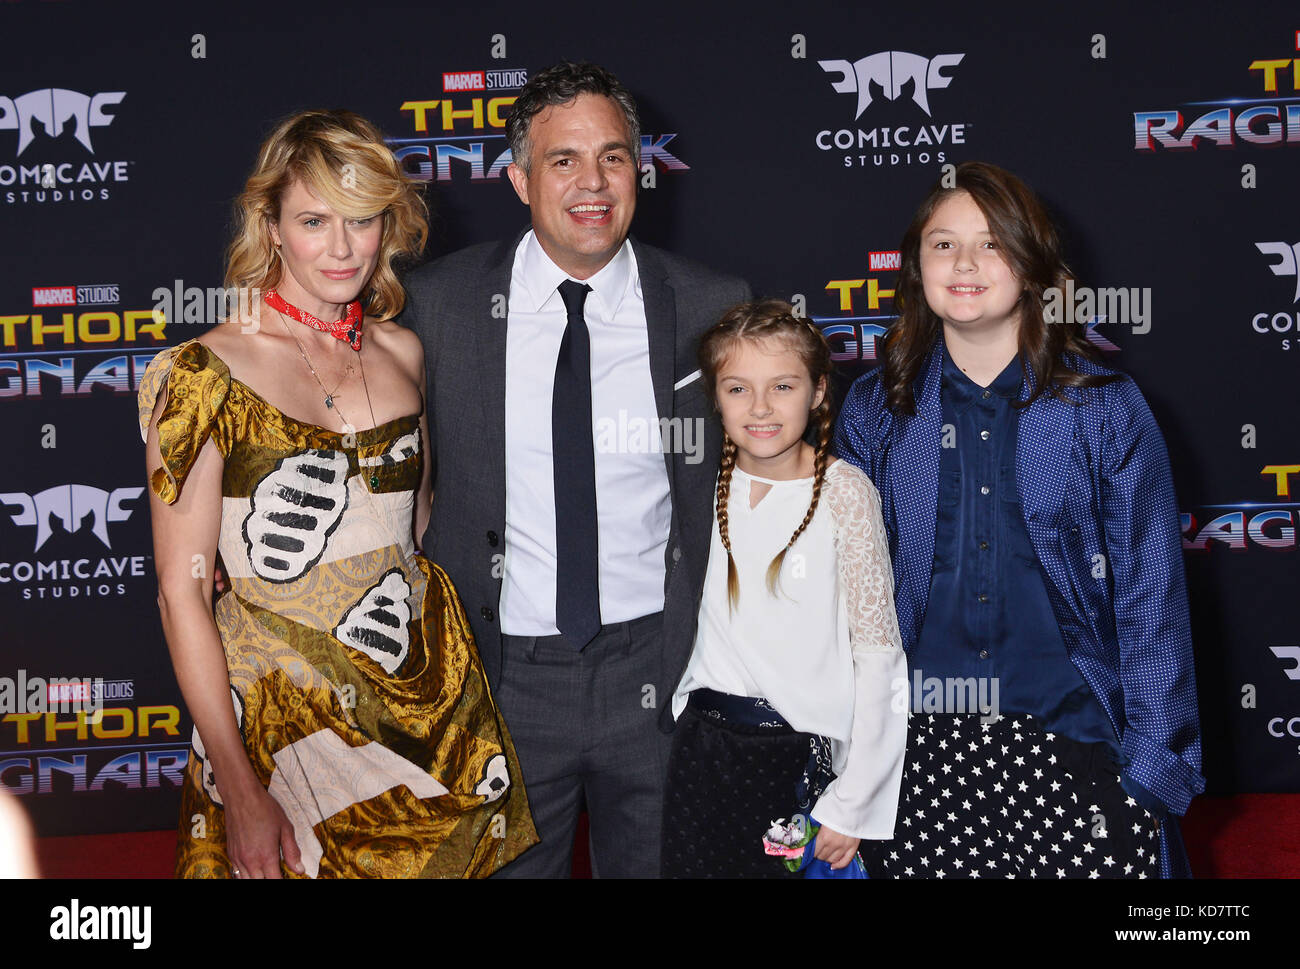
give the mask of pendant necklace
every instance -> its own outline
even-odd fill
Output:
[[[300,354],[323,394],[326,407],[335,410],[343,421],[344,433],[356,433],[355,427],[337,405],[334,399],[338,388],[346,379],[352,368],[350,363],[334,392],[327,390],[303,345],[297,336],[289,326],[284,314],[273,304],[287,331],[296,344]],[[360,327],[358,323],[349,329],[349,337],[355,336],[354,348],[357,353],[357,361],[373,427],[377,425],[364,371],[364,362],[359,351],[360,335]],[[378,474],[372,474],[369,480],[372,488],[378,487]],[[351,340],[340,337],[351,344]]]

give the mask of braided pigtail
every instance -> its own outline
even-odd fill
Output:
[[[786,554],[810,523],[818,506],[830,453],[830,446],[833,424],[828,390],[821,403],[810,415],[817,427],[817,440],[814,462],[814,481],[810,505],[804,517],[787,544],[768,566],[766,580],[769,592],[775,596],[777,592],[777,583]]]
[[[814,385],[822,389],[823,401],[809,414],[817,428],[814,486],[812,500],[804,519],[787,544],[767,569],[767,585],[774,595],[785,553],[810,523],[817,508],[829,458],[833,422],[829,397],[832,366],[830,348],[816,323],[795,314],[792,304],[778,300],[760,300],[735,305],[701,338],[698,357],[705,385],[719,410],[718,381],[729,356],[739,341],[748,340],[761,344],[774,339],[798,356]],[[736,466],[739,447],[724,429],[722,455],[718,478],[715,512],[722,544],[727,554],[727,585],[729,609],[733,611],[738,603],[740,591],[738,573],[731,547],[728,512],[733,470]]]
[[[739,592],[738,574],[732,553],[729,534],[729,518],[728,511],[732,474],[736,462],[737,446],[724,431],[721,463],[718,480],[715,511],[722,543],[727,554],[727,585],[729,610],[734,609],[738,602]]]

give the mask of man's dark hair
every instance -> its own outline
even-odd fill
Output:
[[[578,63],[563,61],[534,75],[521,89],[506,124],[506,134],[514,163],[527,173],[530,166],[529,130],[534,117],[548,107],[570,104],[582,93],[608,97],[623,111],[629,130],[631,149],[634,161],[639,167],[640,151],[640,124],[635,101],[630,93],[613,74],[599,66],[588,62]]]

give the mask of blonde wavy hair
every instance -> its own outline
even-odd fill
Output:
[[[378,128],[355,113],[344,110],[312,110],[293,115],[280,122],[261,146],[255,166],[235,204],[235,231],[226,256],[225,287],[267,290],[279,284],[284,268],[270,233],[270,224],[279,222],[281,197],[298,180],[335,211],[349,219],[368,218],[382,213],[382,236],[379,261],[361,297],[366,313],[384,321],[400,314],[406,299],[394,265],[422,254],[428,235],[428,209],[419,187],[404,175]]]

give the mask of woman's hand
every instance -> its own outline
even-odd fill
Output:
[[[259,784],[253,783],[245,793],[229,798],[225,804],[226,822],[226,847],[236,879],[281,879],[280,861],[282,856],[286,867],[301,875],[304,871],[293,828],[279,804]]]
[[[847,836],[823,825],[817,833],[814,853],[816,858],[827,862],[832,869],[842,869],[848,865],[858,850],[860,839]]]
[[[212,611],[212,581],[223,506],[222,487],[224,460],[214,441],[208,440],[193,463],[183,490],[171,506],[161,501],[151,488],[150,497],[160,615],[179,686],[211,764],[226,811],[228,851],[239,877],[280,878],[281,845],[288,865],[301,872],[300,856],[288,820],[253,773],[236,718],[225,652]],[[162,465],[157,424],[164,405],[160,398],[147,434],[146,467],[150,474]]]

